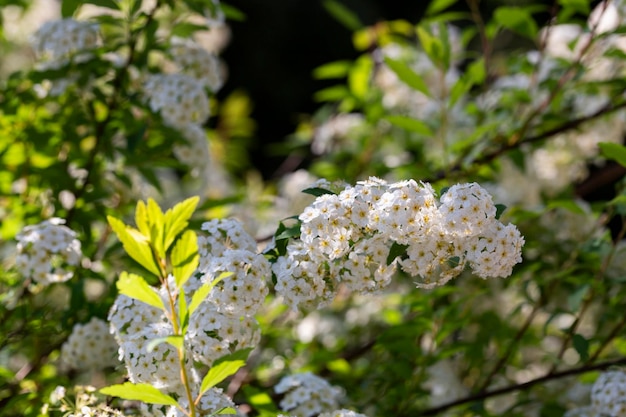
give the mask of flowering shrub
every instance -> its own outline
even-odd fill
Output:
[[[0,415],[49,416],[185,416],[336,417],[441,415],[514,416],[620,416],[624,414],[624,272],[625,202],[624,33],[626,7],[621,0],[556,2],[549,20],[541,3],[480,9],[478,1],[431,0],[418,24],[399,19],[367,26],[338,0],[323,1],[326,10],[352,31],[358,58],[324,64],[313,71],[315,78],[338,82],[316,93],[320,111],[302,120],[295,133],[273,150],[287,157],[274,180],[262,179],[246,157],[255,126],[245,92],[224,93],[228,64],[220,59],[229,19],[242,19],[243,12],[221,2],[100,0],[91,2],[63,1],[57,19],[49,20],[30,33],[31,62],[0,81],[0,232],[3,238],[0,289]],[[609,198],[593,195],[598,188],[608,188]]]

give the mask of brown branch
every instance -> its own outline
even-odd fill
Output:
[[[520,384],[512,385],[473,395],[456,400],[440,406],[427,409],[418,414],[420,416],[433,416],[455,407],[510,393],[529,389],[537,385],[553,380],[582,374],[594,371],[602,370],[619,365],[626,365],[626,357],[621,358],[592,365],[585,365],[580,367],[552,373]]]
[[[497,148],[472,161],[470,165],[481,165],[491,162],[507,152],[516,149],[525,144],[540,142],[558,134],[563,133],[576,128],[584,123],[595,119],[607,114],[626,108],[626,101],[621,101],[614,104],[609,104],[589,115],[567,121],[556,127],[522,140],[512,141],[507,141]],[[428,178],[423,181],[427,182],[434,182],[445,178],[452,173],[460,173],[467,169],[467,168],[462,160],[453,164],[450,168],[437,172],[432,178]],[[497,142],[504,142],[504,138],[500,136],[495,138]]]

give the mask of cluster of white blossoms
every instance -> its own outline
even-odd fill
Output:
[[[79,54],[88,51],[97,47],[99,40],[99,28],[97,24],[91,22],[79,21],[69,18],[46,22],[34,35],[32,43],[35,52],[37,56],[41,61],[42,68],[47,69],[57,69],[66,64],[69,58],[73,55]]]
[[[626,373],[622,370],[610,370],[601,374],[595,382],[592,388],[591,397],[591,405],[570,410],[563,417],[626,417]]]
[[[88,323],[75,325],[70,336],[62,346],[61,351],[61,361],[74,369],[81,370],[98,370],[115,366],[120,363],[117,359],[118,344],[110,332],[108,323],[100,319],[94,317]]]
[[[42,415],[49,415],[47,411],[57,411],[62,412],[64,417],[124,417],[124,413],[119,410],[111,408],[106,404],[100,401],[95,394],[96,388],[92,386],[83,386],[77,385],[72,388],[69,394],[64,386],[57,386],[51,394],[49,403],[45,404],[42,410]]]
[[[378,178],[372,178],[347,187],[337,194],[325,194],[317,198],[299,217],[302,223],[300,240],[292,240],[287,247],[287,253],[274,264],[274,272],[277,278],[276,291],[284,297],[286,303],[295,309],[301,304],[308,308],[324,304],[333,299],[340,285],[357,292],[372,292],[387,286],[399,267],[411,276],[419,278],[417,287],[430,288],[444,284],[459,274],[468,266],[480,277],[505,277],[511,275],[513,266],[521,261],[521,251],[524,240],[515,225],[505,225],[495,218],[497,210],[490,195],[476,183],[452,186],[438,201],[431,185],[409,180],[390,184]],[[405,253],[389,254],[393,245],[406,248]]]
[[[144,87],[144,93],[148,99],[151,110],[160,113],[166,125],[175,128],[181,129],[189,124],[196,124],[201,125],[208,117],[210,113],[208,96],[204,89],[202,84],[192,77],[182,74],[152,74],[147,77]]]
[[[343,394],[342,390],[329,384],[327,381],[307,371],[306,373],[296,374],[284,377],[279,382],[274,388],[275,393],[284,395],[280,403],[281,410],[288,413],[292,416],[299,417],[309,417],[317,415],[337,409],[339,405],[339,401]]]
[[[220,63],[219,59],[215,54],[211,53],[199,45],[187,39],[173,38],[169,52],[174,62],[179,68],[181,72],[192,77],[200,82],[212,92],[215,93],[221,88],[224,82],[220,68]]]
[[[25,278],[29,278],[41,284],[46,285],[57,282],[64,282],[70,279],[73,275],[72,267],[77,266],[82,258],[81,243],[76,238],[76,233],[64,225],[65,221],[59,218],[52,218],[39,224],[25,227],[21,233],[17,235],[17,249],[16,266],[18,270]]]

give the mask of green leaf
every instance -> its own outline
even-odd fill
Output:
[[[433,132],[428,126],[427,124],[420,120],[409,117],[397,115],[391,115],[384,118],[394,125],[409,131],[420,134],[426,136],[433,136]]]
[[[574,348],[579,355],[582,362],[588,361],[589,355],[589,341],[583,336],[579,334],[575,334],[572,339],[572,343]]]
[[[529,11],[525,8],[512,6],[501,6],[496,9],[493,16],[495,22],[504,27],[518,34],[530,39],[535,40],[539,30],[537,25]]]
[[[189,306],[188,314],[191,318],[192,315],[199,306],[206,298],[212,289],[220,282],[224,279],[234,274],[231,272],[223,272],[217,277],[213,279],[213,281],[204,284],[194,292],[191,302]]]
[[[338,1],[334,0],[324,0],[322,4],[328,13],[333,17],[341,24],[348,29],[352,31],[356,31],[360,29],[364,26],[356,14]]]
[[[318,91],[314,93],[314,97],[315,101],[321,102],[328,101],[337,101],[345,98],[350,96],[350,92],[345,85],[338,85],[336,86],[328,87]]]
[[[500,219],[501,216],[505,210],[506,210],[507,206],[502,204],[495,204],[496,209],[496,213],[495,217],[496,219]]]
[[[333,194],[333,195],[337,194],[332,191],[323,188],[317,187],[313,187],[302,190],[303,193],[311,195],[318,197],[327,194]]]
[[[408,245],[403,245],[396,242],[393,242],[392,246],[390,248],[389,253],[387,257],[387,265],[389,265],[398,257],[402,257],[406,256]]]
[[[230,407],[225,407],[221,409],[210,415],[212,416],[227,415],[232,415],[237,414],[237,412],[234,408]]]
[[[135,222],[140,232],[146,237],[150,236],[150,220],[148,216],[146,204],[141,200],[137,202],[135,217]]]
[[[124,248],[128,255],[142,266],[155,275],[160,277],[160,271],[156,263],[147,238],[137,230],[127,226],[121,221],[111,216],[107,216],[108,222],[120,241],[122,242]]]
[[[418,26],[416,29],[420,44],[431,61],[439,67],[447,71],[450,66],[450,49],[449,45],[448,32],[445,24],[441,23],[439,25],[439,35],[437,36],[432,34],[422,26]]]
[[[150,242],[161,259],[165,259],[165,254],[166,250],[164,244],[164,227],[165,220],[163,212],[155,200],[149,197],[146,210],[147,214],[150,233],[148,236],[150,237]]]
[[[241,22],[246,20],[246,16],[244,12],[237,8],[231,5],[221,2],[220,7],[222,10],[226,19],[233,21],[239,21]]]
[[[432,96],[426,84],[422,78],[416,73],[405,63],[399,60],[396,60],[389,57],[385,57],[385,62],[390,69],[397,75],[399,79],[413,89],[421,92],[427,96]]]
[[[313,77],[317,79],[326,79],[341,78],[347,76],[348,72],[349,72],[352,65],[351,61],[344,60],[340,61],[336,61],[325,64],[318,67],[313,70]]]
[[[600,153],[607,159],[615,161],[624,167],[626,167],[626,146],[608,142],[602,142],[598,144],[600,149]]]
[[[84,3],[82,1],[74,0],[62,0],[61,9],[61,14],[63,18],[71,17],[82,3]]]
[[[192,275],[198,266],[199,262],[197,239],[196,233],[191,230],[186,230],[176,242],[171,253],[171,260],[173,268],[173,274],[175,278],[176,284],[179,289],[185,284]]]
[[[203,379],[200,390],[200,395],[204,394],[207,391],[221,382],[228,377],[236,373],[245,364],[249,354],[253,348],[247,348],[226,356],[215,362]]]
[[[128,400],[137,401],[141,401],[149,404],[153,404],[179,406],[175,399],[163,393],[156,388],[149,384],[143,383],[134,384],[130,382],[126,382],[127,383],[113,385],[100,389],[99,392],[105,395],[113,396]]]
[[[431,1],[427,8],[425,13],[427,16],[431,16],[436,14],[444,10],[456,2],[456,0],[435,0]]]
[[[171,245],[179,234],[188,226],[188,222],[191,218],[199,202],[199,197],[195,196],[187,199],[182,202],[177,204],[166,212],[164,216],[165,222],[165,237],[164,244],[165,250],[168,250]]]
[[[590,288],[589,284],[584,284],[578,288],[568,296],[567,301],[571,312],[575,312],[579,309],[581,304],[583,300],[587,294]]]
[[[165,310],[165,307],[161,298],[155,291],[141,276],[123,271],[116,283],[119,293],[138,300],[161,310]]]
[[[355,97],[362,100],[364,99],[369,88],[372,68],[373,67],[373,63],[371,59],[368,55],[364,55],[358,58],[353,66],[350,70],[348,76],[348,83],[350,90]]]
[[[209,28],[205,25],[200,25],[186,22],[182,22],[175,25],[172,30],[172,36],[176,36],[180,37],[187,38],[191,36],[196,32],[201,31],[205,31]]]
[[[183,336],[179,335],[172,335],[170,336],[163,337],[152,339],[146,346],[147,352],[151,352],[159,345],[163,343],[167,343],[171,345],[177,349],[182,349],[184,341]]]

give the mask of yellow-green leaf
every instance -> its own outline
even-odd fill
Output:
[[[100,389],[100,393],[111,396],[113,396],[128,400],[139,401],[146,403],[164,405],[178,406],[177,400],[163,393],[156,388],[149,384],[143,383],[134,384],[126,381],[126,383],[113,385]]]
[[[116,285],[120,293],[132,298],[135,299],[162,310],[165,310],[163,302],[159,295],[156,292],[141,276],[134,274],[130,274],[125,271],[121,273]]]
[[[177,204],[165,213],[164,218],[165,227],[164,246],[165,250],[167,251],[177,237],[187,226],[188,222],[196,208],[200,198],[196,196],[187,199],[182,202]]]
[[[197,238],[196,233],[191,230],[186,230],[176,242],[171,253],[171,260],[173,267],[173,273],[175,278],[176,284],[179,289],[185,284],[197,268],[199,261]]]
[[[148,199],[147,211],[150,229],[150,241],[161,260],[165,258],[166,249],[164,244],[165,226],[165,220],[164,215],[157,203],[152,199]]]
[[[149,237],[150,235],[149,217],[148,217],[146,205],[143,201],[138,201],[135,214],[135,222],[139,230],[144,236]]]
[[[226,378],[236,373],[241,367],[245,365],[248,355],[252,349],[248,348],[236,352],[230,355],[228,355],[218,360],[209,370],[203,379],[200,390],[200,395],[204,394],[207,391],[221,382]]]
[[[111,216],[107,216],[107,219],[111,227],[122,243],[124,248],[128,255],[142,266],[155,275],[160,277],[160,271],[156,263],[151,249],[146,237],[141,234],[138,230],[126,226],[122,221]]]
[[[405,63],[399,60],[396,60],[389,57],[384,58],[386,65],[398,76],[398,78],[410,87],[416,90],[421,92],[427,96],[432,96],[427,85],[421,77],[415,72]]]

